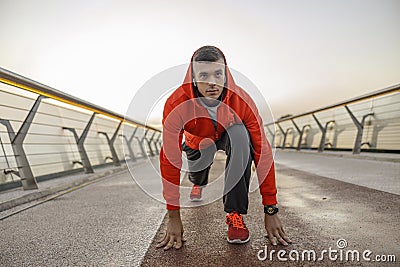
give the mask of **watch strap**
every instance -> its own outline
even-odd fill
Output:
[[[268,206],[264,206],[264,213],[268,215],[272,215],[271,216],[275,214],[279,211],[279,208],[274,205],[266,205]]]

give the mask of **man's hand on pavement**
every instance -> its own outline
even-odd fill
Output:
[[[267,232],[269,240],[270,240],[271,244],[276,245],[277,245],[276,239],[283,245],[287,246],[290,242],[291,244],[293,242],[289,239],[284,230],[281,222],[278,216],[278,214],[270,215],[265,214],[265,228]]]
[[[183,239],[183,232],[184,232],[182,223],[179,210],[170,210],[172,211],[168,211],[168,222],[166,232],[164,236],[161,240],[159,240],[157,245],[156,248],[159,248],[164,247],[164,250],[167,250],[171,248],[171,247],[175,247],[175,249],[179,249],[182,247],[182,243],[186,240]]]

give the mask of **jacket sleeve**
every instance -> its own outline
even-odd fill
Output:
[[[160,154],[160,169],[162,178],[163,192],[163,196],[166,201],[166,206],[168,210],[178,210],[180,207],[179,201],[180,197],[179,186],[180,188],[180,172],[182,164],[182,148],[183,126],[181,117],[176,109],[174,109],[168,99],[164,107],[162,124],[163,126],[163,145]]]
[[[247,105],[243,122],[249,132],[254,151],[254,160],[256,167],[260,190],[262,197],[262,205],[273,205],[277,204],[276,194],[277,192],[275,180],[274,160],[273,159],[272,150],[264,132],[263,123],[262,119],[254,102],[250,96],[246,99]]]

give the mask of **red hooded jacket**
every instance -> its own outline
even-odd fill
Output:
[[[214,125],[208,113],[207,109],[196,101],[192,80],[192,64],[190,64],[183,83],[179,88],[177,88],[167,100],[164,107],[162,125],[163,123],[163,146],[160,153],[160,167],[163,185],[163,195],[167,203],[167,210],[175,210],[179,209],[179,198],[180,174],[182,163],[182,138],[184,133],[186,145],[197,150],[208,146],[220,138],[225,131],[225,129],[234,124],[244,124],[248,131],[254,150],[254,157],[263,205],[272,205],[277,203],[276,196],[275,174],[272,150],[267,140],[264,132],[262,120],[255,104],[251,98],[243,89],[236,85],[231,74],[228,67],[226,65],[226,80],[223,100],[217,111],[217,126]]]

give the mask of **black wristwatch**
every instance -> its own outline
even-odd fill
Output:
[[[274,205],[267,205],[269,206],[264,206],[264,213],[271,216],[275,214],[279,211],[278,207],[277,207]]]

